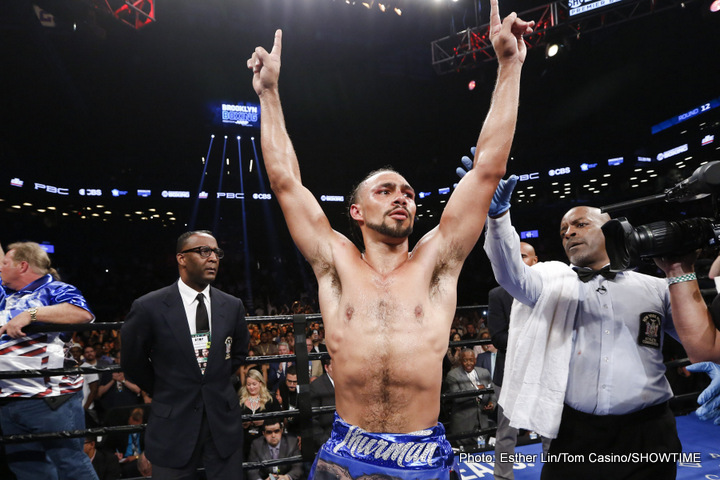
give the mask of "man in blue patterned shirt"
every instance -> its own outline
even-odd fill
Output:
[[[0,264],[3,288],[0,298],[0,371],[61,368],[65,366],[65,337],[62,333],[48,332],[26,334],[22,329],[33,323],[73,324],[92,322],[94,317],[81,293],[73,286],[59,281],[47,254],[36,242],[21,242],[10,245]],[[85,429],[82,405],[82,376],[65,376],[0,379],[0,424],[4,435],[28,434]],[[9,444],[5,446],[8,464],[19,480],[69,478],[82,480],[98,478],[89,459],[83,452],[83,438],[73,438]]]

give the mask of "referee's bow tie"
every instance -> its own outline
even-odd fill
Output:
[[[575,270],[577,274],[579,279],[583,282],[588,282],[597,275],[601,275],[607,279],[614,279],[616,276],[616,272],[610,271],[610,266],[608,265],[598,270],[593,270],[588,268],[584,268],[576,267]]]

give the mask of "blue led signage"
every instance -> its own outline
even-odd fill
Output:
[[[666,129],[692,118],[700,114],[720,106],[720,96],[706,103],[658,124],[651,127],[652,134],[655,134]]]
[[[260,118],[260,107],[261,106],[249,103],[241,103],[236,105],[230,104],[222,104],[221,109],[221,113],[222,123],[236,124],[245,127],[252,127],[259,128]]]
[[[322,195],[319,199],[323,202],[343,202],[345,201],[344,196],[340,195]]]
[[[556,176],[568,174],[572,171],[570,167],[560,167],[562,168],[551,169],[548,173],[549,176]]]
[[[656,158],[660,161],[671,157],[688,151],[688,144],[682,145],[658,154]]]
[[[568,0],[568,8],[570,17],[577,15],[586,13],[615,4],[622,2],[626,0]]]

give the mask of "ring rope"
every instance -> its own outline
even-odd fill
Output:
[[[272,363],[295,360],[298,366],[298,408],[293,410],[257,413],[252,415],[242,415],[242,421],[262,420],[269,418],[299,417],[298,427],[302,436],[311,435],[310,415],[335,412],[335,406],[310,407],[309,378],[309,361],[330,358],[328,352],[316,353],[309,353],[304,349],[299,349],[296,354],[246,357],[244,364],[259,363]],[[119,432],[124,433],[143,431],[147,424],[131,426],[98,427],[82,430],[13,435],[0,437],[0,444],[19,443],[64,438],[71,438]],[[55,376],[69,374],[101,373],[121,371],[120,365],[112,365],[105,367],[76,367],[40,370],[4,371],[0,373],[0,379],[13,378]],[[245,317],[248,323],[276,322],[281,323],[293,323],[296,344],[305,344],[305,327],[308,321],[322,320],[322,314],[296,314],[294,315],[262,316]],[[99,323],[63,325],[50,324],[42,325],[30,325],[25,328],[26,333],[106,330],[118,330],[123,326],[122,322]],[[312,460],[315,452],[311,452],[309,442],[304,443],[301,456],[257,462],[243,462],[243,470],[288,464]],[[478,396],[495,392],[492,387],[480,390],[476,389],[456,392],[441,393],[441,400]],[[453,440],[496,433],[496,427],[456,433],[447,436],[448,440]],[[491,344],[490,338],[481,340],[465,340],[448,343],[449,348]],[[666,368],[682,367],[691,364],[687,358],[666,362]],[[682,399],[696,398],[699,392],[676,396],[675,398]],[[485,306],[459,306],[456,310],[475,310]]]

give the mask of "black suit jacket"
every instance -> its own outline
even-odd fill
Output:
[[[497,348],[498,352],[496,359],[495,369],[493,375],[493,383],[501,387],[502,385],[508,339],[510,315],[513,298],[503,287],[497,287],[489,291],[488,308],[488,325],[493,345]]]
[[[331,406],[335,406],[335,390],[327,372],[310,383],[311,407]],[[316,453],[322,444],[326,442],[330,437],[334,420],[334,413],[325,413],[323,414],[316,414],[312,416],[313,444],[313,448]]]
[[[146,455],[152,463],[169,468],[179,468],[186,464],[197,442],[204,409],[212,433],[213,441],[221,457],[228,457],[242,445],[243,435],[239,401],[230,379],[247,355],[249,333],[245,320],[245,310],[241,300],[214,288],[210,290],[211,313],[211,343],[206,370],[203,376],[196,360],[187,319],[177,283],[141,297],[134,302],[122,328],[122,367],[127,377],[153,397],[145,438]]]
[[[104,449],[97,449],[95,455],[92,461],[92,465],[98,476],[99,480],[115,480],[120,479],[121,475],[120,465],[117,458],[112,451],[108,451]]]
[[[251,462],[259,462],[271,459],[270,451],[267,442],[264,437],[256,438],[252,443],[251,450],[248,459]],[[296,436],[283,434],[279,446],[279,454],[278,458],[287,458],[300,455]],[[288,475],[294,480],[299,479],[303,472],[301,463],[294,463],[289,465],[282,465],[277,467],[278,470],[275,476],[283,474]],[[248,470],[246,478],[249,480],[266,479],[271,471],[268,467],[263,467],[258,470]]]

